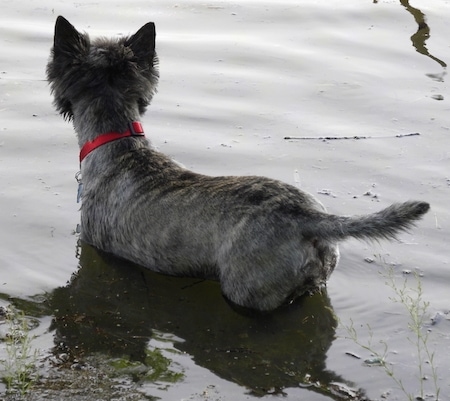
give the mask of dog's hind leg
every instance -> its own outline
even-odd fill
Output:
[[[246,308],[262,311],[270,311],[290,300],[307,292],[315,290],[323,286],[337,263],[339,254],[336,246],[328,243],[320,243],[314,240],[291,240],[271,247],[261,246],[245,249],[241,244],[230,250],[227,256],[219,263],[221,288],[225,297],[233,303]]]

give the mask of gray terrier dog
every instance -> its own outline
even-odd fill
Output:
[[[240,177],[229,176],[211,177],[186,170],[165,155],[153,149],[145,138],[139,120],[155,93],[158,78],[154,23],[148,23],[131,36],[111,40],[102,38],[91,41],[88,35],[80,33],[63,17],[58,17],[55,28],[54,45],[47,70],[56,108],[66,118],[73,121],[81,150],[80,159],[84,188],[82,196],[81,219],[82,239],[98,248],[165,274],[181,276],[193,276],[219,280],[224,296],[236,305],[261,311],[270,311],[302,294],[319,289],[324,285],[338,262],[339,256],[337,243],[349,237],[361,239],[393,239],[398,232],[411,228],[414,222],[429,210],[429,203],[415,201],[395,204],[374,214],[357,217],[345,217],[328,214],[322,204],[311,195],[293,186],[268,178],[252,176]]]

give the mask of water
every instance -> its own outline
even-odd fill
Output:
[[[383,340],[389,345],[388,360],[411,394],[419,393],[414,346],[408,340],[408,316],[402,305],[390,300],[395,294],[385,282],[386,267],[393,267],[400,286],[404,277],[414,289],[416,284],[407,271],[419,271],[428,308],[425,315],[443,400],[449,399],[450,276],[449,261],[450,130],[447,75],[450,2],[442,0],[403,1],[279,2],[245,0],[241,2],[132,2],[31,3],[23,1],[1,2],[0,131],[0,195],[1,203],[0,306],[12,303],[39,319],[35,342],[43,356],[67,354],[70,359],[56,362],[63,367],[80,364],[83,374],[74,376],[68,368],[59,377],[48,359],[42,369],[48,381],[33,391],[34,400],[63,395],[88,399],[99,377],[111,377],[102,397],[142,397],[137,391],[166,400],[231,400],[274,399],[285,393],[287,399],[324,400],[361,397],[351,389],[361,389],[370,398],[405,399],[382,368],[364,366],[363,360],[372,356],[347,338],[349,333],[335,322],[333,313],[346,325],[352,318],[362,343],[371,340],[366,325],[372,329],[374,345]],[[327,294],[304,299],[267,317],[240,316],[222,299],[217,283],[159,276],[99,253],[85,245],[79,246],[74,232],[79,221],[75,174],[78,170],[78,146],[71,126],[55,114],[44,75],[57,14],[93,35],[131,34],[148,21],[156,22],[161,77],[159,92],[143,120],[146,133],[158,148],[196,171],[211,174],[259,174],[283,180],[316,194],[332,213],[361,214],[376,211],[395,201],[422,199],[430,202],[433,208],[413,232],[401,235],[399,242],[371,244],[350,241],[341,245],[341,263],[329,281]],[[112,377],[109,358],[139,361],[143,370],[148,353],[162,348],[162,364],[172,360],[166,371],[184,374],[181,380],[143,380],[144,373]],[[69,393],[67,383],[75,380],[80,391]],[[432,380],[426,380],[426,394],[433,393]],[[367,139],[319,139],[359,136]],[[414,132],[421,135],[396,137]]]

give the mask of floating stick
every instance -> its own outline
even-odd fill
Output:
[[[400,138],[407,137],[418,136],[421,134],[419,133],[409,133],[407,134],[400,134],[392,136],[338,136],[334,137],[330,136],[324,137],[306,137],[308,136],[302,137],[284,137],[285,140],[341,140],[348,140],[371,139],[394,138]]]

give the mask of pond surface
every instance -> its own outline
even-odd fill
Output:
[[[436,367],[441,400],[450,400],[450,250],[450,113],[447,67],[450,57],[450,2],[445,0],[390,1],[346,0],[338,2],[294,1],[183,1],[33,2],[0,0],[0,202],[0,307],[13,306],[29,318],[32,347],[40,350],[36,361],[41,377],[27,397],[33,400],[70,398],[74,400],[109,399],[213,400],[302,399],[312,400],[369,399],[403,400],[407,396],[376,362],[376,357],[350,339],[347,328],[352,321],[360,342],[382,352],[387,343],[387,363],[409,394],[419,395],[420,384],[414,336],[408,329],[409,313],[388,283],[392,274],[399,290],[405,285],[412,297],[419,288],[413,273],[418,272],[424,303],[422,335],[435,359],[424,358],[424,399],[434,400],[435,389],[431,367]],[[363,214],[376,211],[394,202],[417,198],[430,202],[432,209],[412,232],[401,235],[398,242],[363,243],[351,240],[341,245],[341,260],[324,293],[302,299],[267,316],[246,316],[232,309],[221,296],[218,283],[161,276],[100,252],[80,242],[75,232],[79,219],[75,175],[78,170],[78,146],[72,126],[55,113],[45,76],[45,68],[53,38],[55,16],[63,15],[79,29],[105,36],[131,34],[148,21],[156,22],[161,79],[158,92],[142,123],[153,144],[192,170],[212,175],[235,174],[264,175],[297,185],[317,196],[333,214]],[[0,359],[7,358],[6,340],[0,343]],[[6,324],[0,324],[0,333],[4,338]]]

